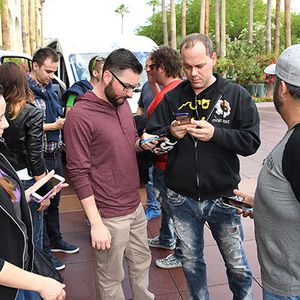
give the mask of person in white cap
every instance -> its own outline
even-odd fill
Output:
[[[264,300],[282,300],[289,299],[293,300],[300,299],[300,257],[299,253],[300,245],[300,159],[299,151],[300,147],[300,43],[290,47],[283,51],[276,64],[268,66],[264,72],[268,74],[274,74],[276,78],[273,99],[276,109],[288,127],[287,132],[279,143],[275,147],[264,161],[258,179],[257,186],[254,198],[240,191],[235,190],[235,194],[244,198],[244,202],[253,204],[254,208],[253,214],[255,226],[255,233],[257,245],[258,257],[260,265]],[[249,214],[243,211],[245,217]]]

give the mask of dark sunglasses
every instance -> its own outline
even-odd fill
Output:
[[[118,78],[112,71],[108,70],[118,82],[122,85],[124,93],[125,92],[126,92],[130,90],[134,90],[133,91],[139,88],[140,87],[140,83],[136,84],[138,85],[133,85],[125,83]]]
[[[161,65],[158,64],[151,64],[147,66],[149,67],[151,71],[155,68],[153,67],[157,68]]]

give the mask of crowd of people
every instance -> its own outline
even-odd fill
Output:
[[[60,100],[51,83],[59,61],[57,53],[49,48],[40,48],[33,56],[31,71],[26,74],[16,63],[8,62],[0,65],[0,220],[2,224],[0,254],[0,298],[24,300],[31,299],[66,299],[65,285],[51,278],[33,273],[35,248],[43,252],[56,270],[62,270],[66,265],[52,253],[61,252],[71,254],[79,252],[78,246],[64,240],[61,232],[59,218],[60,190],[68,184],[58,185],[42,202],[37,202],[31,195],[55,173],[64,177],[61,155],[62,134],[64,138],[68,177],[77,194],[90,226],[91,245],[96,257],[97,285],[102,300],[124,300],[122,284],[124,278],[123,259],[128,262],[128,272],[134,300],[156,299],[149,289],[149,269],[151,261],[151,247],[175,250],[171,255],[155,260],[157,266],[163,268],[183,268],[190,300],[209,300],[204,253],[204,225],[208,226],[223,258],[229,286],[235,300],[253,300],[251,271],[243,247],[242,217],[254,217],[259,262],[261,267],[264,300],[300,299],[300,262],[297,251],[299,245],[298,228],[300,194],[297,150],[300,145],[300,45],[290,46],[280,56],[276,65],[269,66],[265,72],[276,76],[273,103],[288,127],[288,132],[264,161],[254,198],[237,189],[241,179],[238,155],[247,156],[256,152],[260,145],[259,118],[256,106],[246,89],[213,72],[217,58],[210,37],[194,32],[183,39],[178,52],[168,46],[162,46],[150,52],[145,67],[149,80],[143,86],[137,114],[145,119],[144,126],[139,134],[128,102],[139,85],[143,67],[131,51],[121,48],[113,51],[105,58],[94,56],[89,63],[90,81],[82,80],[70,87]],[[151,168],[147,169],[147,207],[145,212],[139,195],[140,179],[138,159],[144,159],[139,153],[150,153]],[[234,199],[241,197],[244,202],[254,206],[254,211],[245,211],[229,206],[222,200],[224,196]],[[147,220],[161,216],[160,235],[147,239]]]

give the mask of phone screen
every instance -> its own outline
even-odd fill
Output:
[[[181,125],[189,124],[191,121],[191,119],[189,113],[175,113],[175,117],[177,121],[179,121]]]
[[[52,177],[52,178],[40,187],[35,193],[43,197],[48,193],[57,185],[61,183],[61,181],[54,177]]]
[[[223,196],[222,199],[224,204],[225,204],[232,207],[238,208],[244,210],[252,210],[252,206],[251,205],[241,201],[237,200],[233,198]]]

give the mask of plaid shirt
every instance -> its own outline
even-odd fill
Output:
[[[49,152],[53,152],[60,149],[60,148],[62,144],[62,138],[61,129],[60,131],[59,138],[59,142],[48,142],[47,139],[47,134],[48,133],[44,132],[43,137],[43,151],[49,153]],[[35,101],[35,106],[40,108],[43,111],[43,115],[44,123],[46,123],[46,105],[44,100],[40,98],[36,98],[35,96],[34,103]],[[36,85],[43,89],[45,88],[40,86],[36,81]]]

